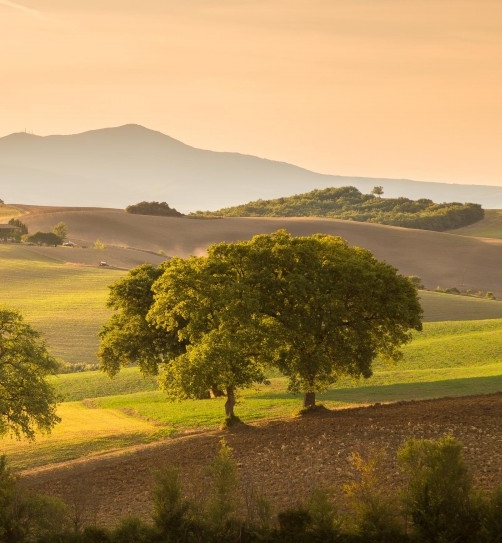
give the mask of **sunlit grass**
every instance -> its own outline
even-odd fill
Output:
[[[11,307],[18,309],[32,326],[43,335],[51,354],[67,363],[79,363],[92,364],[97,362],[98,334],[101,327],[111,314],[106,305],[110,284],[122,276],[125,272],[90,267],[66,265],[43,256],[34,259],[33,254],[14,244],[0,244],[0,300]]]
[[[484,219],[466,227],[460,228],[452,231],[452,233],[467,236],[493,238],[498,239],[502,239],[502,210],[485,210],[485,215]]]
[[[154,423],[130,416],[118,410],[91,408],[81,403],[72,402],[63,404],[58,408],[58,414],[62,418],[62,422],[54,428],[51,434],[38,436],[36,441],[17,440],[7,437],[0,440],[0,449],[2,453],[8,455],[10,465],[16,469],[20,469],[71,460],[77,458],[116,450],[133,445],[147,443],[169,435],[169,430],[158,426]]]

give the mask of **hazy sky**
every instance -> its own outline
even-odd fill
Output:
[[[502,185],[502,0],[36,0],[0,0],[0,136],[26,130],[41,135],[74,133],[133,122],[160,131],[193,146],[222,151],[236,151],[293,163],[323,173]]]

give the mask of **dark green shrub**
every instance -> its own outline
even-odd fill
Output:
[[[238,483],[237,468],[234,460],[232,457],[232,449],[223,438],[220,442],[220,447],[217,455],[211,462],[208,468],[208,473],[211,480],[210,486],[211,492],[207,503],[206,512],[207,522],[214,534],[219,534],[220,537],[227,537],[229,533],[234,531],[238,523],[234,515],[237,509],[238,501],[237,495]]]
[[[422,440],[410,439],[397,454],[408,477],[408,482],[404,497],[405,507],[410,516],[416,534],[420,540],[431,542],[475,542],[479,524],[479,512],[476,499],[472,488],[471,477],[463,458],[461,443],[448,436],[438,440]]]
[[[157,473],[155,486],[153,490],[154,510],[153,520],[160,534],[172,536],[180,536],[188,530],[189,516],[191,505],[183,496],[182,487],[179,472],[174,466],[168,466]]]
[[[480,510],[480,523],[481,525],[477,543],[502,543],[502,485],[494,491],[492,495],[483,500]]]
[[[111,538],[112,543],[153,543],[155,540],[156,533],[151,526],[147,525],[140,519],[136,517],[129,517],[121,521],[119,525],[113,532]]]
[[[307,529],[312,523],[312,518],[308,510],[304,508],[297,508],[293,509],[289,509],[282,511],[278,514],[279,529],[282,536],[294,538],[300,537],[306,533]]]

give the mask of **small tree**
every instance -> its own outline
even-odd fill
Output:
[[[236,464],[232,456],[232,448],[227,444],[225,440],[221,440],[218,454],[209,465],[208,472],[211,479],[211,495],[208,500],[207,509],[208,522],[216,533],[223,535],[232,528],[234,518],[232,518],[237,508],[237,500],[238,480]]]
[[[53,228],[52,233],[56,235],[61,241],[62,243],[67,237],[67,227],[65,223],[63,222],[58,222]]]
[[[380,198],[383,195],[384,191],[382,186],[375,186],[370,193]]]
[[[46,380],[46,376],[57,373],[58,363],[48,352],[38,333],[26,323],[20,313],[14,310],[0,307],[0,434],[11,432],[18,437],[22,435],[33,439],[36,430],[49,431],[60,420],[56,413],[57,396],[53,388]]]

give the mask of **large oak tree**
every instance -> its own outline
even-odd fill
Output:
[[[271,235],[255,236],[252,240],[238,243],[222,243],[209,247],[207,256],[170,260],[159,268],[143,267],[131,271],[129,276],[112,287],[110,303],[118,311],[101,332],[100,357],[105,370],[113,374],[122,364],[137,361],[145,372],[157,373],[159,363],[163,363],[162,384],[171,397],[199,397],[212,386],[224,389],[227,395],[226,414],[232,417],[236,390],[265,380],[265,366],[274,365],[289,377],[289,391],[304,393],[304,406],[314,406],[316,392],[325,390],[343,376],[370,377],[372,363],[378,355],[395,361],[401,357],[400,347],[411,339],[411,329],[420,330],[422,313],[415,287],[393,267],[374,258],[369,251],[348,245],[342,238],[323,235],[293,237],[283,230]]]

